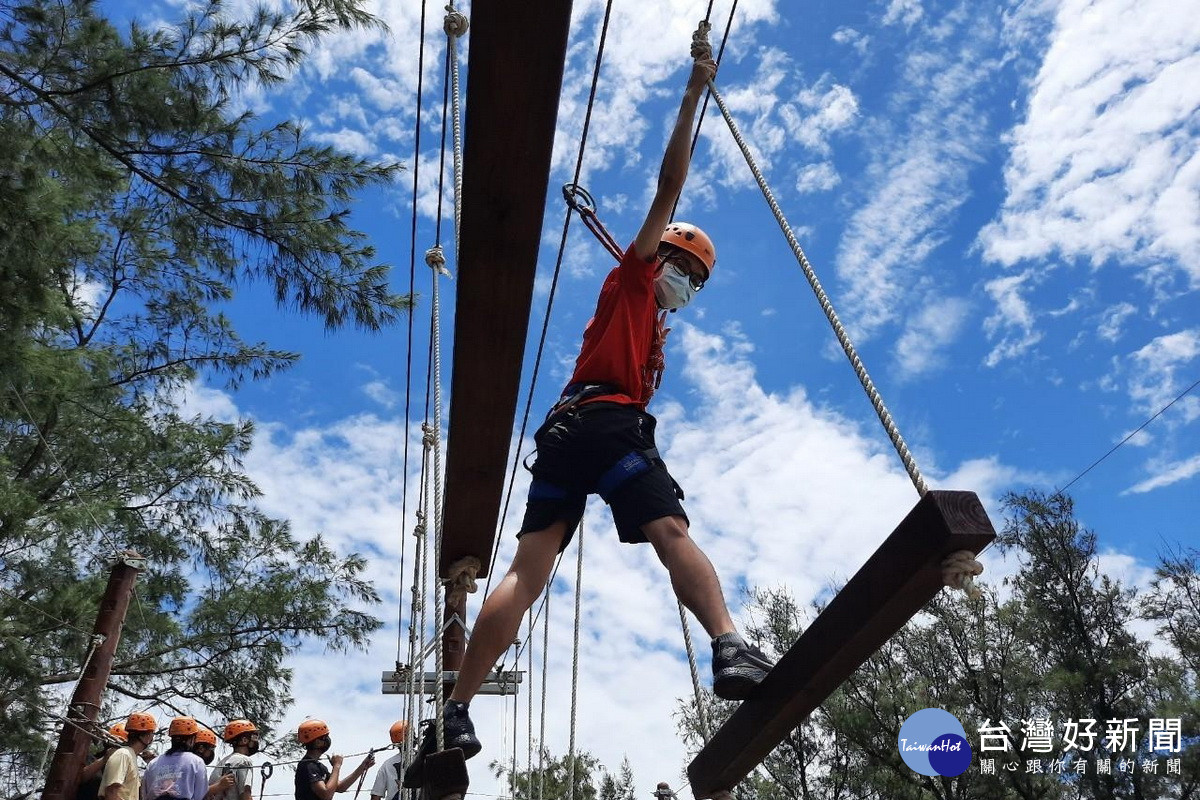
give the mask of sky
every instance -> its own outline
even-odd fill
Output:
[[[1097,532],[1104,570],[1144,587],[1159,556],[1177,547],[1200,547],[1200,389],[1185,396],[1082,477],[1089,466],[1200,379],[1200,15],[1171,0],[882,1],[821,3],[741,0],[716,83],[930,485],[977,492],[999,528],[1005,492],[1070,486],[1079,519]],[[329,721],[338,753],[383,745],[402,700],[380,694],[380,674],[406,655],[421,420],[424,413],[432,279],[420,256],[434,243],[445,42],[440,4],[428,4],[415,243],[410,236],[421,6],[416,0],[370,0],[390,31],[358,31],[327,39],[290,83],[242,98],[263,119],[297,118],[318,141],[409,167],[396,185],[360,197],[353,217],[395,269],[394,288],[408,291],[411,250],[416,251],[413,362],[405,326],[376,335],[336,332],[273,307],[266,287],[249,286],[227,310],[245,337],[304,354],[291,372],[232,391],[216,383],[196,385],[188,403],[221,418],[253,418],[260,434],[246,466],[263,490],[262,508],[369,558],[385,624],[367,653],[333,657],[309,646],[293,654],[297,700],[283,720],[290,730],[308,715]],[[719,253],[713,278],[690,307],[671,318],[666,377],[650,408],[659,419],[659,449],[686,494],[693,536],[713,561],[741,626],[746,588],[786,586],[803,605],[852,575],[918,499],[720,115],[710,106],[677,216],[708,231]],[[691,689],[677,613],[665,574],[648,548],[620,545],[603,503],[593,502],[585,519],[577,742],[613,770],[629,758],[641,797],[662,779],[679,789],[687,757],[672,715]],[[582,177],[617,240],[628,243],[641,225],[689,68],[688,38],[706,9],[700,0],[615,0]],[[574,167],[604,4],[575,0],[519,412],[524,408],[564,216],[558,191]],[[610,258],[576,221],[571,230],[535,392],[530,432],[565,382]],[[545,746],[559,755],[568,749],[575,546],[552,591]],[[485,750],[472,764],[472,792],[491,797],[500,789],[486,765],[497,758],[526,761],[527,694],[516,703],[483,696],[471,706]],[[501,532],[497,572],[511,558],[527,480],[521,469]],[[441,282],[445,392],[449,393],[454,282]],[[993,583],[1016,567],[998,553],[987,552],[983,580]],[[136,10],[147,19],[171,19],[179,7],[151,2]],[[718,0],[711,15],[719,38],[730,6]],[[290,776],[277,773],[267,792],[291,793]],[[693,621],[705,676],[708,644]],[[442,233],[454,271],[452,232],[447,222]],[[533,680],[535,716],[544,688]]]

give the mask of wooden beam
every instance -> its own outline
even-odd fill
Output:
[[[571,0],[543,0],[537,3],[473,0],[471,12],[461,208],[450,417],[447,451],[443,552],[438,569],[443,576],[458,558],[475,555],[483,563],[479,576],[486,576],[497,526],[519,386],[544,211],[571,12]]]
[[[995,531],[975,492],[929,491],[858,572],[850,580],[688,766],[688,774],[695,797],[702,800],[733,788],[872,654],[913,617],[944,587],[940,565],[949,554],[963,549],[977,554],[995,538]]]

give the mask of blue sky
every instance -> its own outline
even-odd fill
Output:
[[[979,492],[1000,525],[998,500],[1005,492],[1064,485],[1200,377],[1200,16],[1166,0],[1037,0],[992,4],[922,0],[822,3],[742,0],[717,83],[929,482]],[[917,498],[714,105],[710,107],[678,217],[705,227],[719,249],[715,276],[693,305],[673,319],[666,380],[654,402],[666,461],[687,491],[695,535],[712,557],[735,604],[737,587],[785,584],[806,602],[865,560]],[[261,437],[248,465],[265,490],[264,507],[373,556],[372,571],[391,606],[374,650],[347,665],[304,650],[295,657],[298,672],[345,684],[334,709],[324,693],[303,686],[288,720],[325,715],[353,752],[382,741],[398,703],[378,697],[378,674],[395,659],[400,537],[401,444],[406,428],[416,456],[420,419],[404,425],[406,331],[324,334],[317,323],[275,310],[262,287],[250,287],[229,310],[244,336],[304,354],[295,370],[231,395],[218,386],[198,386],[191,401],[198,410],[257,419]],[[617,545],[604,508],[589,512],[581,745],[615,768],[628,753],[640,785],[679,781],[684,748],[671,737],[673,700],[689,691],[673,603],[651,552]],[[583,175],[616,239],[628,242],[640,226],[689,66],[686,44],[706,4],[697,0],[616,1]],[[413,0],[372,2],[392,31],[346,34],[327,41],[289,85],[244,98],[264,118],[299,117],[318,139],[367,156],[413,163],[419,3]],[[1200,392],[1196,390],[1071,487],[1079,517],[1099,535],[1103,568],[1140,586],[1165,548],[1200,545]],[[528,350],[531,365],[564,215],[558,192],[574,164],[603,3],[576,0]],[[610,259],[574,222],[532,413],[537,419],[564,382]],[[423,402],[430,280],[420,256],[433,242],[444,45],[440,4],[429,4],[419,210],[413,409]],[[407,291],[412,172],[394,188],[362,197],[353,212]],[[475,776],[480,792],[495,790],[482,764],[511,747],[511,708],[485,699],[476,704],[486,747]],[[564,751],[570,619],[555,616],[551,696],[558,698],[550,749]],[[446,354],[451,350],[453,282],[443,283]],[[500,559],[506,562],[521,505],[521,475]],[[1013,571],[997,554],[988,554],[986,580]],[[639,664],[637,685],[613,666],[623,660]],[[717,1],[712,17],[719,37],[730,5]]]

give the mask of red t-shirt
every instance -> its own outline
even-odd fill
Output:
[[[663,325],[665,314],[660,315],[653,287],[657,258],[646,261],[640,258],[631,243],[619,265],[610,272],[601,288],[595,313],[585,328],[582,345],[570,383],[610,384],[620,388],[620,393],[589,397],[586,402],[607,401],[632,404],[644,409],[658,384],[663,366],[662,346],[667,330]]]

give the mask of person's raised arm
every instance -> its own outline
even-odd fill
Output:
[[[716,64],[710,57],[694,61],[673,131],[668,141],[660,169],[656,193],[643,224],[634,242],[636,254],[648,262],[657,251],[662,234],[670,219],[672,210],[686,180],[691,158],[691,142],[696,110],[708,82],[716,74]]]

